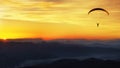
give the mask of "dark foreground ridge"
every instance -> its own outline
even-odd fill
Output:
[[[103,60],[94,58],[91,58],[83,60],[73,59],[63,59],[57,60],[51,63],[47,64],[38,64],[33,66],[19,67],[22,68],[120,68],[120,61],[107,60]]]
[[[64,68],[78,68],[76,67],[82,68],[86,68],[87,65],[90,68],[89,64],[90,65],[94,68],[93,66],[98,65],[97,66],[99,66],[95,68],[99,68],[100,66],[105,66],[103,65],[110,66],[105,68],[108,68],[113,67],[119,65],[118,62],[113,62],[113,63],[110,61],[110,63],[104,60],[112,60],[116,61],[120,61],[120,40],[103,41],[91,40],[59,40],[47,41],[36,39],[16,39],[14,40],[1,40],[0,43],[0,68],[14,68],[25,67],[25,66],[29,68]],[[92,58],[90,57],[94,58],[105,59],[101,61],[99,61],[99,65],[96,64],[96,60],[95,63],[88,62],[87,64],[81,60],[83,60],[83,59]],[[66,59],[62,58],[67,58],[67,61]],[[71,59],[68,59],[68,58],[72,58],[72,59]],[[73,59],[77,59],[77,61]],[[104,68],[104,67],[100,67],[102,68]],[[59,60],[62,59],[64,60]],[[49,65],[48,63],[49,61]],[[60,62],[61,61],[63,62]],[[105,63],[102,63],[103,62]],[[37,64],[39,65],[36,65]],[[30,66],[32,67],[29,67]],[[35,66],[37,67],[34,67]]]

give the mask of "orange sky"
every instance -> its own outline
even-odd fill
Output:
[[[0,0],[0,38],[13,38],[11,39],[20,38],[39,38],[48,39],[65,38],[69,38],[67,39],[73,38],[92,39],[116,39],[120,38],[120,8],[120,1],[118,0],[112,0],[112,2],[108,0]],[[87,15],[88,11],[93,8],[97,8],[95,7],[100,7],[104,8],[109,11],[110,15],[108,16],[103,12],[94,12],[90,15]],[[100,24],[100,28],[96,27],[96,23],[99,22]],[[100,15],[100,19],[99,17]]]

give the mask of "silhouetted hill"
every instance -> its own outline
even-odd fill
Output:
[[[6,39],[10,42],[29,42],[36,43],[40,43],[44,41],[45,40],[43,40],[39,38],[22,38],[18,39]]]
[[[104,60],[92,58],[83,60],[71,59],[65,59],[57,60],[49,64],[38,64],[33,66],[19,67],[22,68],[120,68],[120,62],[116,61],[108,60]]]
[[[29,65],[35,64],[38,62],[44,62],[45,60],[52,59],[69,58],[81,59],[92,58],[90,57],[104,59],[116,60],[120,60],[120,51],[119,44],[120,44],[118,40],[114,41],[105,41],[89,40],[68,40],[64,41],[60,40],[56,40],[48,41],[40,40],[36,42],[32,42],[28,39],[23,39],[25,40],[21,42],[21,38],[20,40],[14,41],[13,40],[11,41],[3,42],[3,40],[0,41],[0,68],[13,68],[13,66],[24,65],[28,64]],[[34,40],[33,38],[32,41]],[[35,40],[37,40],[36,38]],[[36,63],[34,63],[35,61]]]

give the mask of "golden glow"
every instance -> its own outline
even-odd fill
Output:
[[[87,0],[1,0],[0,5],[0,38],[13,38],[11,39],[20,38],[39,38],[48,39],[65,38],[69,39],[73,38],[92,39],[115,39],[120,38],[120,8],[120,1],[118,0],[113,0],[112,2],[107,0],[91,0],[93,1]],[[100,7],[104,8],[110,12],[110,15],[108,16],[103,12],[95,12],[90,15],[87,15],[88,11],[93,8],[97,8],[95,7]],[[96,27],[96,23],[99,22],[100,24],[100,28]],[[100,15],[100,17],[97,16]]]
[[[3,38],[3,40],[7,40],[7,38]]]

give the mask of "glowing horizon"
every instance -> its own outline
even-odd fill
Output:
[[[52,39],[66,38],[69,39],[79,39],[77,38],[84,39],[116,39],[120,38],[120,26],[119,28],[120,22],[120,4],[119,6],[120,2],[119,0],[116,0],[112,2],[111,1],[99,0],[90,1],[88,0],[37,0],[13,0],[1,0],[0,5],[0,15],[1,13],[0,20],[0,38],[2,39],[6,38],[7,39],[26,38],[33,38]],[[109,11],[110,15],[108,16],[103,12],[95,12],[90,15],[87,15],[88,11],[93,8],[95,8],[98,7],[104,8]],[[96,27],[96,23],[99,22],[100,22],[100,27],[98,28]],[[97,18],[98,15],[102,16],[100,17],[102,18]]]

